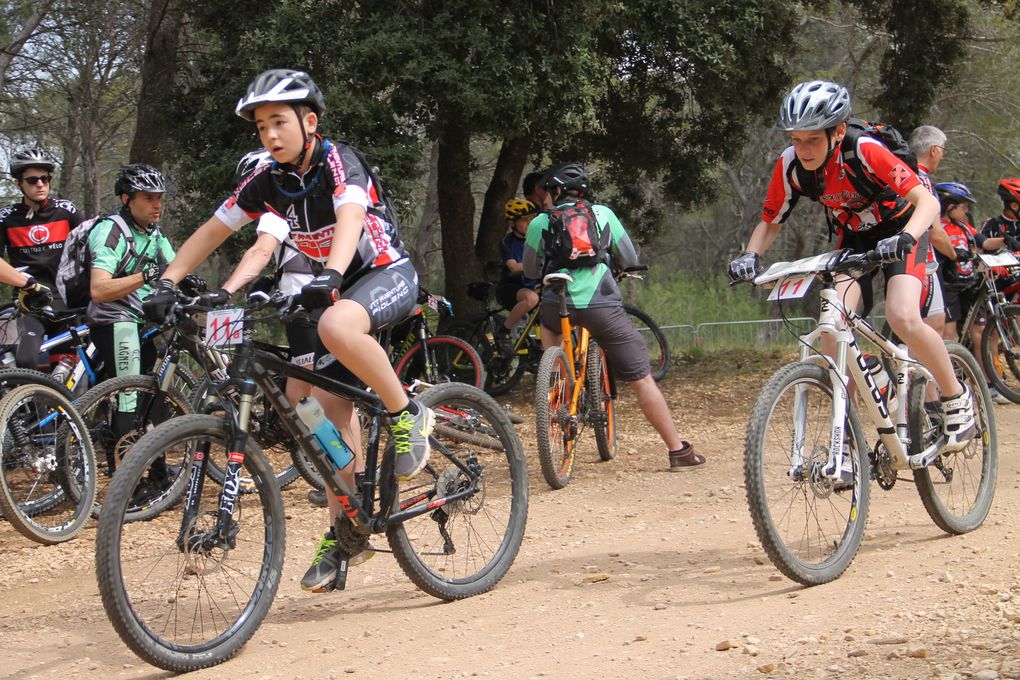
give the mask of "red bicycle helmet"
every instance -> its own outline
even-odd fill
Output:
[[[1000,180],[997,192],[1002,199],[1007,202],[1015,202],[1020,203],[1020,178],[1005,178]]]

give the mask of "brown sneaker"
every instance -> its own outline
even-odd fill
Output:
[[[703,465],[706,461],[704,457],[696,453],[694,447],[688,442],[684,440],[683,447],[679,450],[669,452],[670,468],[670,472],[686,470]]]

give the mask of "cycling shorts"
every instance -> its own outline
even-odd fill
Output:
[[[495,289],[495,298],[499,305],[508,310],[514,307],[517,303],[517,294],[522,289],[533,290],[517,281],[512,281],[507,283],[501,284]]]
[[[946,314],[946,320],[961,322],[965,319],[977,297],[979,289],[971,288],[961,290],[952,286],[945,286],[944,291]],[[980,319],[980,323],[984,323],[984,319]]]
[[[921,314],[922,318],[927,318],[945,313],[944,291],[940,280],[938,276],[934,274],[928,274],[922,288],[921,305]]]
[[[307,318],[294,319],[286,327],[286,334],[291,353],[291,363],[313,371],[318,360],[322,359],[323,368],[317,371],[326,377],[361,387],[362,383],[345,367],[339,362],[335,361],[320,339],[317,330],[318,320],[324,310],[318,310]],[[322,358],[329,357],[329,361]]]
[[[929,246],[929,238],[926,232],[917,242],[913,250],[904,260],[884,265],[880,268],[887,282],[895,275],[905,274],[913,276],[923,282],[928,275],[926,263]],[[840,248],[849,248],[855,253],[863,253],[874,249],[878,241],[874,238],[866,238],[861,234],[853,232],[844,232],[840,242]]]
[[[588,329],[591,335],[604,350],[610,372],[616,380],[628,382],[639,380],[649,375],[651,371],[647,345],[644,337],[635,327],[622,306],[610,306],[571,310],[571,322]],[[543,303],[540,312],[541,323],[547,329],[553,329],[558,335],[560,328],[558,304]]]

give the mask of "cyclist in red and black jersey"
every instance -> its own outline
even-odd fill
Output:
[[[22,200],[0,210],[0,254],[4,253],[13,266],[25,272],[35,285],[46,287],[53,297],[51,304],[58,309],[64,308],[63,302],[56,294],[55,277],[65,242],[70,231],[82,221],[80,213],[71,201],[50,198],[50,185],[56,162],[43,150],[36,148],[26,148],[15,153],[11,159],[10,172],[23,195]],[[43,335],[61,330],[35,315],[27,314],[19,319],[19,342],[16,354],[17,366],[36,368]]]
[[[996,191],[1003,202],[1003,209],[1001,215],[989,219],[982,226],[981,232],[986,238],[983,248],[988,251],[995,251],[1005,246],[1014,252],[1020,251],[1020,178],[1007,178],[1000,180]]]
[[[368,170],[352,147],[323,139],[317,133],[319,118],[327,110],[322,92],[306,72],[290,69],[273,69],[258,75],[234,109],[239,116],[255,124],[263,146],[274,161],[254,170],[208,220],[185,242],[144,306],[151,319],[160,320],[177,297],[175,285],[232,233],[270,211],[288,222],[292,241],[303,254],[323,265],[322,271],[302,287],[299,301],[308,310],[326,308],[318,322],[318,333],[328,352],[315,357],[315,371],[327,373],[342,366],[376,392],[392,415],[391,432],[397,453],[393,473],[402,480],[410,479],[424,467],[429,457],[428,437],[435,423],[432,411],[407,396],[385,352],[371,334],[403,319],[417,306],[418,277],[396,233],[395,220]],[[306,590],[321,591],[334,579],[344,555],[331,529],[326,534],[300,586]],[[348,425],[354,404],[316,388],[313,392],[328,418],[339,425],[346,441],[355,441]],[[354,470],[363,463],[359,457],[340,471],[349,485],[354,486]],[[339,500],[329,495],[331,519],[339,514]],[[368,552],[367,538],[359,554]]]
[[[775,166],[760,221],[754,230],[744,252],[730,264],[729,274],[736,280],[751,280],[763,269],[759,256],[771,246],[799,197],[806,194],[821,203],[837,229],[841,246],[857,252],[876,251],[885,264],[881,267],[886,279],[886,315],[892,329],[934,376],[942,394],[947,450],[960,450],[976,433],[972,394],[957,380],[942,338],[920,318],[920,298],[928,246],[928,229],[940,211],[937,198],[922,185],[915,172],[876,139],[862,133],[851,151],[861,164],[850,164],[841,145],[847,126],[851,105],[849,93],[840,85],[825,81],[810,81],[797,85],[781,105],[779,127],[789,134],[792,145],[782,153]],[[872,198],[864,196],[846,174],[861,167],[871,182],[889,190]],[[856,309],[861,301],[861,288],[855,280],[838,281],[837,290],[848,308]],[[815,191],[797,185],[799,173],[795,164],[812,176],[817,184]],[[835,351],[834,340],[827,340],[826,350]]]

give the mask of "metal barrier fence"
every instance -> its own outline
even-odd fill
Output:
[[[697,347],[708,349],[721,349],[730,347],[767,346],[784,346],[796,344],[798,335],[809,331],[818,321],[812,317],[796,317],[785,319],[767,319],[715,322],[708,322],[694,325],[690,324],[674,324],[661,326],[672,351],[680,351]]]

